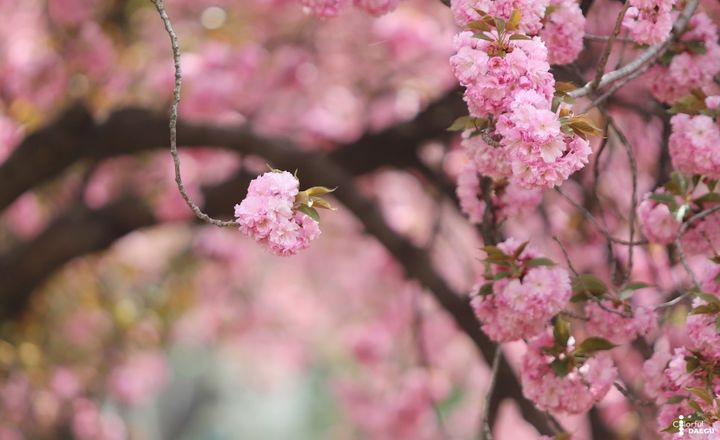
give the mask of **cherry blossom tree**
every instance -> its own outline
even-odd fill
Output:
[[[263,395],[294,383],[312,383],[311,399],[300,410],[309,434],[290,429],[297,438],[442,439],[496,439],[720,438],[720,65],[720,6],[710,0],[192,0],[0,0],[0,133],[0,440],[60,438],[95,439],[198,438],[223,422],[202,415],[220,407],[223,393],[237,395],[223,376],[227,371]],[[251,405],[232,404],[233,418],[253,418]]]

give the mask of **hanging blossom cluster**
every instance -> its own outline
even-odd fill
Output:
[[[628,30],[630,38],[636,42],[642,44],[656,44],[665,40],[669,35],[673,25],[672,10],[676,0],[629,0],[630,6],[626,12],[623,22],[623,27]]]
[[[651,92],[656,99],[668,104],[672,104],[685,97],[695,90],[701,90],[708,95],[717,94],[717,86],[714,82],[714,78],[720,71],[720,46],[718,42],[717,27],[707,15],[701,12],[696,14],[690,19],[687,31],[662,56],[659,63],[649,69],[645,76],[649,82]]]
[[[455,52],[450,61],[455,75],[465,90],[464,98],[469,108],[470,117],[462,118],[452,129],[463,130],[463,147],[474,165],[476,173],[495,178],[511,178],[510,186],[517,184],[526,188],[544,188],[560,184],[574,172],[584,167],[591,152],[586,136],[595,133],[593,126],[585,117],[572,115],[569,107],[555,100],[555,81],[550,71],[547,48],[539,36],[531,37],[522,30],[532,33],[542,29],[542,20],[522,9],[512,9],[518,2],[453,2],[453,9],[460,24],[479,32],[463,31],[454,38]],[[560,5],[554,12],[558,13],[572,4]],[[491,12],[486,14],[477,8],[485,6]],[[472,192],[462,188],[462,193],[467,194]]]
[[[677,422],[681,416],[687,421],[703,421],[706,426],[714,428],[716,433],[720,431],[719,402],[715,397],[720,389],[720,344],[720,337],[717,327],[720,316],[720,265],[707,260],[700,275],[700,284],[703,291],[695,291],[696,297],[693,301],[691,311],[687,321],[687,333],[689,345],[685,347],[676,347],[671,351],[667,340],[660,340],[656,345],[654,355],[644,363],[645,390],[650,397],[654,399],[660,408],[657,418],[657,428],[667,433],[664,437],[672,439],[677,431]]]
[[[504,342],[530,338],[542,332],[550,319],[561,311],[567,305],[571,295],[570,279],[566,270],[556,266],[549,260],[541,257],[536,250],[511,238],[495,247],[486,245],[488,271],[486,276],[474,287],[472,305],[476,315],[482,324],[482,329],[492,340]]]
[[[380,16],[388,13],[397,8],[400,0],[300,0],[300,3],[306,12],[321,17],[335,17],[345,10],[352,6],[374,16]]]
[[[330,205],[320,197],[333,191],[323,187],[316,187],[300,192],[298,179],[292,174],[286,171],[272,171],[259,176],[250,183],[247,196],[241,203],[235,206],[235,216],[242,232],[251,237],[274,254],[284,256],[293,255],[309,246],[310,242],[321,234],[318,222],[319,218],[315,207],[331,209]]]
[[[598,339],[589,338],[576,346],[574,338],[554,332],[547,331],[528,343],[527,352],[522,361],[520,376],[524,394],[543,410],[576,414],[587,412],[593,405],[605,396],[617,377],[617,371],[608,353],[596,353],[596,351],[611,348]]]

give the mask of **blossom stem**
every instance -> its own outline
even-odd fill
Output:
[[[179,45],[179,41],[170,19],[165,9],[163,0],[151,0],[157,10],[164,25],[171,42],[172,51],[174,66],[174,77],[173,98],[170,110],[169,124],[170,140],[170,152],[173,160],[175,173],[175,182],[182,197],[195,216],[201,220],[219,227],[237,226],[236,221],[225,221],[213,218],[201,210],[199,206],[192,201],[185,188],[181,175],[180,159],[178,154],[177,145],[177,136],[178,108],[180,100],[182,83],[181,52]]]

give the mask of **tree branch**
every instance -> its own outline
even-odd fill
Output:
[[[59,175],[74,163],[87,159],[98,160],[162,148],[166,145],[168,117],[146,109],[136,108],[118,109],[102,122],[95,121],[83,105],[76,103],[51,123],[26,137],[13,153],[0,167],[0,212],[24,192]],[[463,114],[463,101],[454,89],[418,114],[413,120],[395,125],[378,133],[365,135],[355,142],[340,147],[328,154],[335,162],[356,174],[364,174],[383,166],[410,167],[417,162],[416,150],[424,140],[450,137],[446,129],[455,118]],[[212,146],[237,151],[262,151],[264,140],[257,137],[247,127],[226,127],[178,121],[178,144],[186,146]],[[382,152],[382,154],[367,154],[372,151]]]
[[[651,46],[647,49],[637,58],[623,67],[605,74],[601,78],[596,87],[593,87],[594,80],[587,83],[584,86],[569,92],[569,95],[576,98],[588,95],[595,89],[605,87],[632,74],[645,65],[653,62],[684,32],[691,17],[694,13],[698,6],[700,0],[690,0],[676,22],[670,35],[664,42]]]

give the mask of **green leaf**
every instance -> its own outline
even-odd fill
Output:
[[[680,395],[676,395],[669,398],[666,403],[669,404],[676,404],[681,402],[687,398],[687,396]]]
[[[707,304],[703,305],[700,305],[694,308],[690,311],[690,315],[707,314],[715,314],[720,312],[720,306],[713,304]]]
[[[686,364],[686,372],[689,373],[693,372],[695,370],[700,366],[700,362],[698,358],[694,356],[689,356],[685,358]]]
[[[689,182],[686,176],[681,173],[677,172],[673,172],[669,181],[665,186],[666,189],[673,194],[684,196],[687,191]]]
[[[330,203],[323,199],[318,197],[311,197],[308,206],[315,207],[317,207],[330,210],[335,210]]]
[[[560,432],[553,437],[553,440],[570,440],[571,438],[571,434],[567,432]]]
[[[513,41],[516,40],[531,40],[532,38],[526,35],[522,34],[514,34],[509,37],[509,40]]]
[[[472,22],[467,25],[468,29],[469,29],[482,32],[487,32],[491,30],[491,26],[485,21],[483,20],[479,20],[481,21],[476,21]]]
[[[496,246],[489,245],[483,247],[482,250],[486,252],[487,256],[486,261],[493,263],[510,263],[512,259],[509,255],[506,254]]]
[[[518,259],[529,243],[529,241],[525,241],[518,246],[514,252],[512,258],[514,260]]]
[[[659,61],[661,65],[667,66],[671,63],[672,59],[672,58],[676,55],[670,51],[666,51],[660,58]]]
[[[334,192],[337,188],[332,188],[332,189],[322,186],[314,186],[316,187],[312,187],[305,190],[304,191],[308,196],[313,197],[321,197],[330,193]]]
[[[706,389],[698,387],[690,387],[686,389],[704,401],[706,404],[711,405],[713,401],[713,397],[712,396]]]
[[[576,89],[577,87],[576,85],[571,82],[562,81],[558,81],[555,83],[555,87],[556,91],[561,92],[567,93],[572,91]]]
[[[493,284],[491,283],[486,283],[479,289],[478,294],[482,296],[485,296],[493,293]]]
[[[651,285],[644,282],[630,282],[624,286],[622,290],[637,290],[645,288],[652,287]]]
[[[686,45],[689,50],[695,54],[704,54],[708,51],[707,50],[703,41],[690,41],[686,43]]]
[[[462,116],[456,119],[447,130],[450,131],[461,131],[475,129],[481,129],[487,126],[487,120],[485,119],[471,117],[473,116],[465,115],[467,116]]]
[[[720,193],[716,193],[712,192],[711,193],[707,193],[693,200],[694,202],[698,204],[709,203],[720,202]]]
[[[471,124],[472,118],[471,116],[461,116],[456,119],[450,126],[447,130],[450,131],[462,131],[471,128]]]
[[[306,205],[300,205],[297,210],[307,215],[314,220],[319,222],[320,218],[318,212],[313,208]]]
[[[511,31],[516,30],[519,26],[521,19],[522,15],[520,9],[514,9],[512,12],[507,24],[507,29]]]
[[[566,347],[570,336],[570,325],[568,321],[558,316],[555,320],[553,331],[554,340],[556,344],[560,347]]]
[[[625,300],[631,297],[635,290],[651,287],[649,284],[642,282],[631,282],[624,286],[621,290],[619,295],[622,300]]]
[[[540,257],[542,258],[534,258],[526,262],[527,267],[549,266],[555,266],[555,263],[550,259]]]
[[[495,25],[497,30],[499,34],[504,32],[506,27],[506,21],[501,18],[495,18]]]
[[[668,427],[664,428],[661,432],[673,433],[677,433],[679,432],[679,428],[675,426],[674,427],[674,422],[676,422],[678,420],[674,420]]]
[[[558,359],[554,359],[550,364],[550,366],[558,377],[562,378],[568,375],[569,371],[569,358],[567,358],[562,360]]]
[[[609,350],[614,348],[618,346],[605,339],[600,337],[589,337],[580,343],[577,347],[576,351],[586,354],[596,353],[594,352]]]
[[[675,198],[673,195],[661,193],[651,193],[648,198],[651,200],[657,201],[657,202],[669,205],[672,207],[676,206],[676,203]]]
[[[506,278],[511,276],[512,274],[512,272],[508,271],[501,271],[497,273],[496,273],[494,277],[494,280],[498,280]]]
[[[717,306],[720,306],[720,298],[714,295],[699,291],[695,290],[692,290],[691,293],[699,298],[703,299],[705,301],[709,304],[713,304]]]
[[[483,32],[478,32],[474,34],[474,37],[482,40],[489,41],[493,41],[492,38]]]
[[[702,413],[703,411],[699,404],[695,401],[691,399],[688,399],[688,404],[691,408],[697,412],[698,412]]]
[[[608,292],[608,288],[604,282],[592,274],[583,274],[573,279],[572,284],[573,293],[578,294],[588,294],[599,297]]]
[[[719,334],[720,332],[720,317],[719,315],[716,319],[716,330]]]

